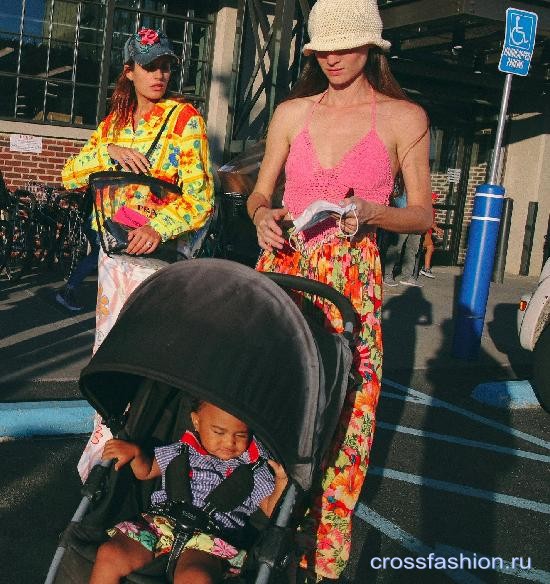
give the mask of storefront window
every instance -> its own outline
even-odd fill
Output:
[[[127,38],[142,26],[165,30],[173,43],[182,65],[174,74],[170,86],[171,91],[182,94],[204,111],[210,68],[210,55],[214,6],[207,0],[0,0],[0,83],[3,89],[0,99],[0,118],[83,126],[95,127],[108,110],[107,100],[122,69],[122,48]]]

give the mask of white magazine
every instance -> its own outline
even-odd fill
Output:
[[[296,218],[292,221],[294,226],[292,232],[295,234],[308,229],[334,215],[342,216],[356,210],[356,205],[353,203],[343,206],[323,200],[317,200],[312,203]]]

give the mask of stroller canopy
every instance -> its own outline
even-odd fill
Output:
[[[283,463],[290,477],[305,491],[310,488],[314,472],[333,433],[347,387],[352,352],[344,339],[308,322],[286,291],[262,274],[245,266],[225,260],[201,259],[175,263],[151,276],[130,296],[116,323],[81,375],[80,388],[87,399],[104,417],[121,416],[132,400],[142,378],[150,379],[180,389],[193,396],[213,403],[247,423],[276,458]]]

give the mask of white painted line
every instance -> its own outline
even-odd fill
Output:
[[[383,517],[362,503],[359,503],[355,509],[354,515],[366,522],[391,539],[398,542],[401,546],[419,556],[429,557],[429,555],[435,553],[433,548],[432,548],[401,528]],[[451,580],[460,584],[483,584],[482,580],[464,570],[453,570],[448,569],[442,570]]]
[[[498,199],[504,199],[504,195],[499,195],[487,193],[477,193],[476,192],[475,197],[478,197],[493,198]]]
[[[540,446],[550,451],[550,442],[523,432],[509,426],[484,417],[465,409],[426,394],[383,377],[382,383],[411,395],[426,399],[424,404],[433,407],[440,407],[469,418],[483,424]]]
[[[497,503],[525,509],[546,514],[550,514],[550,504],[521,498],[485,490],[475,488],[464,485],[429,478],[382,467],[372,466],[368,468],[368,473],[421,486],[453,493],[463,496],[468,496],[485,500]]]
[[[425,438],[428,438],[445,442],[453,443],[464,446],[488,450],[503,454],[525,458],[548,463],[550,460],[550,456],[498,445],[484,442],[466,439],[461,437],[431,432],[405,426],[386,423],[378,420],[376,424],[377,429],[383,429]]]
[[[397,399],[402,401],[406,401],[415,403],[430,406],[429,400],[428,400],[414,396],[408,396],[401,394],[394,393],[383,389],[381,393],[381,397],[393,399]]]
[[[550,572],[545,571],[532,568],[523,568],[517,567],[511,563],[513,562],[502,559],[502,568],[498,564],[501,562],[494,562],[492,569],[497,572],[540,583],[546,583],[550,582]],[[460,556],[474,560],[481,555],[468,550],[464,550],[456,547],[436,543],[435,548],[436,555],[444,557],[460,557]],[[519,558],[518,564],[523,565],[531,562],[530,557]]]

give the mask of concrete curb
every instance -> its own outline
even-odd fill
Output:
[[[0,438],[18,438],[36,436],[51,436],[67,434],[90,434],[93,429],[93,423],[94,409],[84,400],[75,400],[71,401],[53,401],[4,403],[0,404]]]

